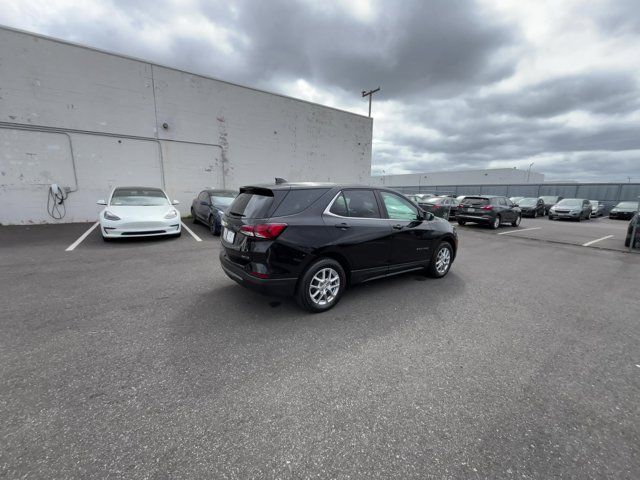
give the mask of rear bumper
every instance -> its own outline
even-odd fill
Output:
[[[490,215],[476,216],[460,213],[456,214],[456,219],[461,220],[472,222],[485,223],[491,223],[495,217]]]
[[[297,283],[297,278],[277,279],[268,279],[258,278],[252,275],[241,266],[231,261],[223,249],[220,253],[220,262],[223,269],[228,277],[244,287],[263,294],[273,296],[290,296],[294,294]]]

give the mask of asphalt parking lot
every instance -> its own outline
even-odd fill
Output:
[[[459,226],[459,230],[470,229],[480,232],[524,238],[546,242],[557,243],[628,252],[629,248],[624,246],[624,243],[629,221],[610,219],[606,217],[594,218],[580,222],[561,220],[550,221],[546,216],[536,218],[523,218],[519,227],[502,226],[497,230],[489,230],[486,226],[478,224],[468,224],[463,227]],[[639,253],[636,248],[632,253]]]
[[[2,293],[0,403],[0,478],[520,478],[640,478],[640,326],[639,317],[640,256],[614,250],[625,240],[616,233],[628,224],[601,219],[579,224],[551,222],[546,219],[524,220],[519,230],[507,226],[495,231],[473,226],[460,227],[460,253],[447,277],[436,281],[413,273],[352,288],[332,311],[318,315],[305,314],[291,300],[266,297],[244,290],[226,277],[218,265],[219,242],[204,227],[188,225],[201,242],[186,232],[179,238],[104,243],[95,229],[72,250],[67,250],[91,225],[0,227],[0,286]],[[567,245],[555,241],[573,228]],[[590,246],[581,245],[608,235],[615,235]]]

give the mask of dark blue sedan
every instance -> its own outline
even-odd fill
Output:
[[[202,191],[192,202],[191,213],[194,223],[202,223],[208,226],[212,234],[216,235],[220,235],[221,231],[221,217],[238,194],[236,191],[207,189]]]

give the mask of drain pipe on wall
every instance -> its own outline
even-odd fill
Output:
[[[223,188],[225,188],[226,183],[224,167],[226,160],[226,152],[223,145],[211,143],[167,139],[111,133],[106,133],[74,129],[65,129],[57,127],[51,127],[39,125],[27,125],[18,123],[4,122],[0,122],[0,128],[11,130],[18,130],[45,133],[53,133],[66,135],[68,139],[70,148],[72,165],[75,183],[75,188],[68,190],[75,193],[78,189],[78,182],[76,168],[75,156],[71,134],[76,134],[125,139],[154,142],[158,145],[162,187],[166,189],[164,161],[162,146],[162,142],[168,142],[215,147],[220,149],[221,153],[221,177]]]

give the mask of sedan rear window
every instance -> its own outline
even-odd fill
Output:
[[[240,193],[229,207],[228,214],[232,216],[248,218],[264,218],[273,201],[273,193],[268,190],[261,190],[260,193],[246,192]]]

